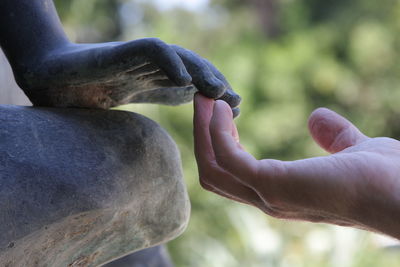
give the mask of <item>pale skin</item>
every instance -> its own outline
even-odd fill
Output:
[[[274,217],[349,226],[380,233],[400,239],[400,142],[394,139],[385,137],[371,138],[363,134],[350,122],[343,117],[326,108],[319,108],[310,115],[308,126],[311,136],[319,146],[331,154],[327,156],[290,161],[267,159],[258,160],[245,151],[239,140],[238,132],[232,118],[232,112],[227,104],[220,100],[214,101],[197,93],[194,104],[195,110],[194,121],[195,153],[202,187],[208,190],[227,198],[257,207],[267,214]]]

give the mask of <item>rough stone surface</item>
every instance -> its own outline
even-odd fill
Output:
[[[138,114],[118,111],[42,108],[7,106],[0,106],[0,266],[96,266],[141,249],[159,244],[176,237],[186,226],[190,208],[185,187],[182,181],[181,163],[176,145],[163,129],[152,121]]]

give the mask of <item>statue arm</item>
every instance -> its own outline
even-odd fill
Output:
[[[45,106],[106,108],[114,106],[135,102],[170,104],[174,105],[189,101],[193,98],[193,94],[198,91],[208,97],[216,99],[220,98],[228,102],[237,115],[240,98],[231,88],[229,84],[220,72],[210,63],[193,52],[177,46],[167,44],[156,38],[147,38],[126,42],[118,42],[91,44],[76,44],[69,41],[63,29],[52,0],[1,0],[0,5],[0,44],[10,62],[17,82],[34,105]]]
[[[28,67],[24,65],[44,55],[50,51],[66,45],[69,41],[65,33],[53,3],[51,0],[2,0],[0,3],[0,45],[14,69]]]

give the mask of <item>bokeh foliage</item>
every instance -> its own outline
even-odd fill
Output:
[[[241,116],[236,120],[243,145],[258,158],[271,158],[289,160],[324,155],[323,151],[314,144],[307,132],[307,117],[313,109],[322,106],[328,107],[346,116],[368,135],[400,138],[400,2],[396,0],[327,0],[281,0],[276,2],[276,13],[280,34],[268,35],[259,24],[263,12],[257,12],[255,1],[212,1],[209,6],[195,12],[179,9],[160,11],[150,1],[58,0],[56,4],[68,33],[73,40],[91,42],[120,39],[126,40],[152,36],[160,38],[169,43],[175,43],[195,51],[213,62],[226,76],[234,88],[243,98]],[[376,236],[365,232],[326,225],[281,221],[270,218],[255,209],[223,199],[200,188],[192,148],[192,105],[168,107],[152,105],[130,105],[122,108],[143,113],[163,125],[175,139],[181,151],[185,176],[192,204],[192,216],[187,231],[180,237],[170,243],[168,247],[177,266],[388,266],[398,266],[400,259],[399,251],[382,248]]]

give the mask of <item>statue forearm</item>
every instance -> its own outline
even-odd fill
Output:
[[[0,44],[13,68],[23,68],[27,61],[33,61],[35,58],[43,56],[43,54],[69,42],[64,32],[60,21],[52,0],[0,0]]]

